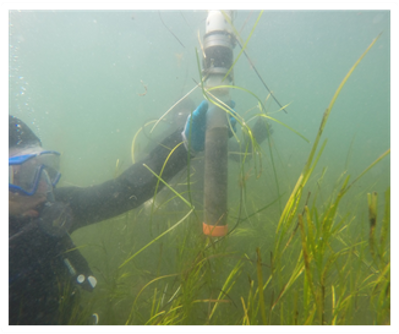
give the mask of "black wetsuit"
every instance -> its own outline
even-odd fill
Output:
[[[72,221],[67,233],[57,236],[50,234],[43,229],[36,219],[23,220],[9,217],[9,324],[65,324],[70,323],[74,304],[78,301],[79,287],[89,290],[93,289],[92,283],[88,278],[94,276],[91,271],[86,260],[75,247],[69,235],[78,228],[116,216],[128,210],[136,208],[154,195],[155,186],[158,180],[143,164],[145,164],[155,172],[159,174],[166,159],[174,147],[182,142],[180,130],[169,136],[146,157],[141,161],[133,165],[118,177],[98,185],[84,188],[76,187],[68,187],[56,188],[54,192],[56,203],[62,203],[69,211]],[[162,175],[163,180],[169,180],[187,164],[187,151],[182,143],[173,153],[167,163]]]

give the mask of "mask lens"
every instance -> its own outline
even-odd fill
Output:
[[[37,190],[41,181],[52,187],[56,185],[60,177],[60,174],[58,170],[59,164],[59,153],[52,151],[43,151],[39,153],[13,157],[9,159],[9,187],[11,191],[18,191],[28,195],[33,195]]]

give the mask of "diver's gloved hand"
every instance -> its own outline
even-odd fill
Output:
[[[187,149],[191,148],[191,152],[194,153],[204,150],[205,141],[206,121],[206,114],[208,110],[208,101],[204,100],[191,115],[189,115],[184,129],[182,133],[184,144]],[[235,118],[230,116],[229,118],[233,129],[235,130],[236,122]],[[229,104],[233,109],[235,105],[233,100]],[[229,138],[233,135],[229,130]]]

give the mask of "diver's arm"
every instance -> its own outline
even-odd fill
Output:
[[[154,196],[155,189],[158,179],[143,165],[145,164],[158,175],[159,175],[164,164],[171,151],[178,145],[178,146],[170,157],[165,167],[161,176],[163,180],[168,181],[187,164],[188,153],[182,142],[181,129],[168,137],[159,145],[145,158],[130,167],[118,177],[112,180],[107,181],[99,185],[84,188],[76,187],[63,187],[55,190],[55,194],[57,201],[61,201],[69,204],[73,212],[74,220],[70,232],[78,228],[110,218],[137,207],[149,199]],[[159,182],[159,191],[163,186],[162,182]]]

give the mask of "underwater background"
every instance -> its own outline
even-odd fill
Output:
[[[352,185],[352,181],[390,148],[390,11],[264,11],[257,23],[260,12],[235,11],[234,24],[245,42],[254,28],[246,50],[257,70],[287,112],[282,111],[259,80],[248,60],[242,55],[234,67],[235,84],[252,92],[264,102],[267,114],[300,133],[307,141],[277,122],[270,121],[274,134],[260,146],[259,158],[243,164],[229,161],[229,226],[235,230],[220,242],[214,243],[203,236],[201,230],[201,204],[183,221],[191,209],[170,191],[162,189],[157,199],[121,216],[75,231],[72,237],[90,264],[99,282],[95,292],[85,295],[83,306],[88,313],[97,312],[103,324],[390,324],[390,252],[389,213],[390,159],[388,154]],[[148,127],[139,132],[146,122],[159,118],[200,81],[196,52],[202,60],[201,46],[207,13],[200,11],[9,11],[10,51],[9,111],[32,127],[46,148],[61,152],[62,177],[58,186],[91,186],[115,177],[132,163],[132,140],[138,132],[133,152],[139,156],[149,151]],[[327,143],[306,185],[293,217],[281,218],[310,153],[325,111],[344,77],[370,44],[382,31],[382,34],[351,75],[337,98],[322,136]],[[239,115],[248,120],[260,112],[253,96],[240,90],[231,90]],[[180,193],[184,192],[187,173],[183,172],[170,184]],[[203,99],[201,89],[197,89],[190,96],[197,106]],[[161,136],[171,125],[164,121],[154,132]],[[375,229],[370,227],[371,217],[377,212]],[[340,198],[344,185],[351,185]],[[151,242],[141,253],[131,257]],[[235,57],[241,49],[236,45]]]

